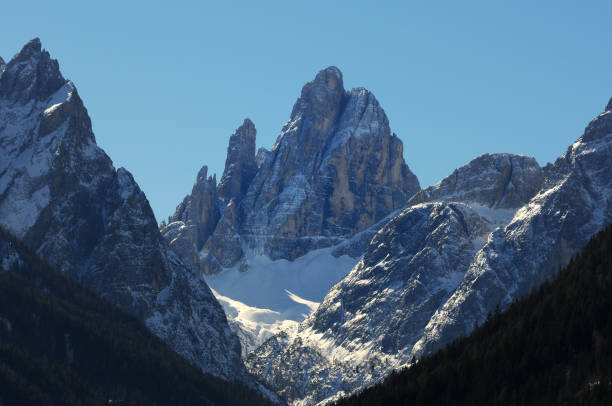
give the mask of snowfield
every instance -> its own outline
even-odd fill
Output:
[[[359,258],[352,258],[347,255],[336,257],[332,255],[333,247],[313,251],[293,261],[283,260],[272,260],[265,256],[252,254],[246,254],[250,268],[246,271],[240,271],[238,265],[215,275],[206,275],[205,280],[225,310],[230,323],[237,331],[242,340],[244,356],[273,335],[281,331],[291,331],[315,309],[331,287],[344,278],[357,262]]]

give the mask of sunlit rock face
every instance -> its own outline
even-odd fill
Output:
[[[146,197],[127,170],[114,168],[111,159],[97,146],[87,111],[73,83],[63,78],[57,61],[41,48],[40,40],[36,39],[27,44],[8,64],[0,63],[0,225],[22,240],[56,268],[62,270],[120,307],[144,321],[149,328],[178,352],[207,372],[228,379],[244,376],[238,338],[229,328],[224,312],[205,283],[190,272],[160,234],[152,211]]]
[[[204,273],[215,273],[241,262],[244,269],[248,268],[243,252],[244,248],[271,258],[293,260],[315,249],[336,245],[379,221],[392,212],[404,206],[409,198],[419,190],[419,181],[404,162],[402,141],[390,131],[388,119],[373,94],[362,88],[345,91],[341,72],[333,66],[318,73],[313,81],[306,84],[276,142],[270,151],[262,149],[255,155],[255,127],[248,119],[230,139],[225,170],[217,189],[218,204],[212,211],[220,213],[215,230],[202,246],[199,239],[193,244],[194,234],[171,231],[183,227],[196,227],[190,217],[183,215],[181,205],[162,232],[172,244],[193,247],[192,251],[181,255],[200,261],[192,267]],[[184,202],[195,199],[193,192]],[[191,239],[188,244],[178,240]]]
[[[252,352],[247,360],[248,369],[293,404],[312,404],[361,389],[382,379],[393,369],[409,361],[414,344],[420,339],[429,320],[451,295],[463,279],[476,253],[485,244],[488,234],[509,222],[517,209],[526,203],[542,185],[543,171],[533,158],[509,154],[494,154],[478,157],[437,184],[418,193],[411,198],[406,208],[377,227],[361,232],[370,238],[362,258],[346,277],[330,290],[314,313],[298,326],[297,331],[277,335]],[[361,238],[348,246],[362,245]],[[346,251],[342,245],[335,250]]]
[[[315,404],[358,390],[383,378],[392,370],[437,349],[470,331],[498,307],[503,308],[550,278],[576,254],[594,234],[612,222],[612,104],[608,103],[607,109],[588,125],[583,135],[553,164],[540,168],[532,158],[506,154],[484,155],[460,168],[436,185],[425,189],[411,198],[406,209],[388,221],[372,238],[361,260],[344,279],[331,289],[316,311],[293,332],[278,334],[251,353],[247,361],[247,368],[293,404]]]

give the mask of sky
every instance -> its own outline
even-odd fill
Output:
[[[333,65],[342,69],[346,89],[363,86],[374,93],[389,117],[391,128],[403,142],[405,160],[423,187],[433,184],[482,153],[511,152],[535,157],[541,165],[554,161],[581,134],[589,121],[601,112],[612,95],[612,1],[440,1],[434,2],[412,1],[265,1],[89,2],[19,0],[2,3],[0,18],[0,55],[7,61],[35,36],[59,63],[63,74],[75,84],[89,112],[98,144],[110,155],[116,167],[127,167],[145,192],[159,221],[166,218],[191,190],[198,170],[205,164],[219,179],[223,171],[228,138],[247,116],[256,124],[258,145],[271,149],[303,86],[320,70]]]

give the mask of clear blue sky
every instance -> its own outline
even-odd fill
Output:
[[[146,193],[159,221],[167,217],[192,187],[198,169],[205,164],[220,177],[223,168],[228,137],[246,116],[253,120],[258,130],[258,145],[271,148],[303,85],[320,70],[332,64],[342,69],[346,88],[363,86],[374,92],[388,115],[392,129],[404,141],[404,157],[424,187],[432,184],[478,155],[488,152],[511,152],[535,156],[542,165],[561,154],[612,96],[612,1],[547,1],[350,2],[330,1],[226,2],[182,1],[180,7],[166,1],[31,2],[22,0],[2,2],[0,18],[0,56],[8,60],[31,38],[39,36],[43,44],[60,63],[64,76],[74,81],[90,113],[97,139],[116,164],[130,170]]]

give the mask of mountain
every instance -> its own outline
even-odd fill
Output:
[[[503,229],[497,230],[490,235],[486,244],[476,255],[459,287],[430,320],[423,335],[413,350],[413,354],[418,357],[439,348],[459,336],[469,333],[474,323],[480,323],[498,306],[504,308],[515,299],[524,296],[533,288],[548,280],[585,246],[589,239],[612,220],[612,100],[606,107],[605,111],[588,124],[583,135],[549,168],[542,188],[530,201],[517,212],[511,223]]]
[[[386,114],[372,93],[362,88],[345,91],[341,72],[334,66],[319,72],[313,80],[304,86],[280,135],[271,150],[261,149],[256,153],[256,129],[251,120],[246,119],[230,138],[224,172],[217,185],[216,175],[210,176],[206,165],[201,169],[192,190],[161,229],[169,244],[196,273],[202,273],[223,305],[234,329],[240,335],[245,355],[276,332],[293,328],[308,315],[332,286],[346,275],[364,252],[368,242],[363,233],[375,232],[390,214],[404,206],[409,198],[420,189],[417,178],[404,162],[402,141],[391,132]],[[254,283],[266,289],[253,289]]]
[[[313,81],[304,86],[289,119],[271,150],[262,149],[255,155],[256,129],[248,118],[230,139],[224,173],[218,186],[215,178],[207,177],[207,167],[202,168],[192,191],[177,208],[161,231],[168,241],[195,270],[207,274],[214,274],[238,264],[244,269],[249,268],[248,253],[262,254],[273,260],[282,259],[293,260],[314,250],[336,245],[404,206],[409,197],[419,190],[419,181],[404,162],[402,141],[390,131],[388,119],[373,94],[360,87],[347,92],[344,88],[342,74],[336,67],[330,67],[318,73]]]
[[[114,168],[110,158],[97,146],[87,111],[73,83],[63,78],[57,61],[41,48],[40,40],[36,39],[30,42],[6,64],[0,77],[0,225],[16,236],[52,265],[144,322],[148,328],[180,354],[207,372],[226,379],[247,379],[240,358],[240,344],[236,335],[230,330],[224,312],[203,280],[194,276],[167,244],[159,232],[155,218],[146,197],[127,170]]]
[[[247,398],[252,405],[271,404],[239,383],[232,383],[202,372],[179,355],[149,331],[143,323],[119,309],[59,271],[54,270],[27,247],[0,229],[0,389],[0,403],[8,405],[98,405],[110,403],[160,405],[244,405]]]
[[[290,402],[311,404],[355,391],[378,381],[393,369],[432,352],[459,337],[467,334],[497,308],[503,308],[549,279],[585,246],[587,240],[612,220],[612,115],[610,102],[605,111],[588,125],[583,135],[554,163],[540,169],[533,159],[499,154],[481,156],[434,186],[426,189],[411,198],[409,206],[374,235],[364,256],[347,277],[331,289],[315,312],[292,333],[277,334],[252,353],[247,361],[247,368]]]
[[[340,401],[335,405],[371,405],[392,404],[415,405],[469,405],[476,404],[499,405],[608,405],[612,403],[612,298],[609,293],[612,288],[612,225],[591,239],[584,249],[551,283],[547,283],[519,301],[512,303],[504,313],[491,315],[483,325],[475,329],[469,337],[456,340],[440,351],[420,359],[416,364],[392,375],[383,382],[356,395]]]
[[[313,404],[343,393],[350,393],[376,382],[409,359],[410,350],[421,336],[430,316],[446,301],[462,280],[475,253],[482,247],[491,231],[508,223],[514,214],[541,186],[544,172],[533,158],[508,154],[488,154],[477,158],[459,169],[436,185],[425,189],[411,198],[408,207],[392,218],[374,234],[362,258],[346,277],[330,290],[316,310],[292,333],[281,333],[271,338],[251,354],[247,360],[248,369],[290,402]]]

